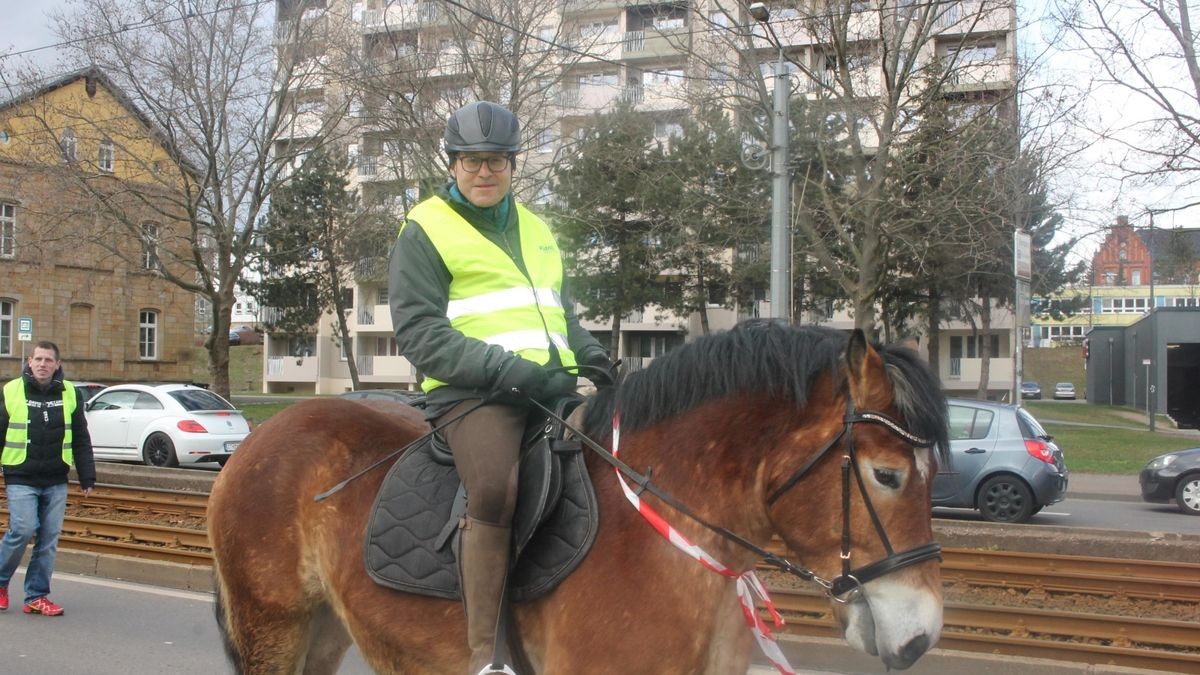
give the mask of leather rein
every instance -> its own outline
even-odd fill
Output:
[[[817,583],[832,600],[842,603],[851,602],[858,596],[864,584],[897,570],[933,559],[941,559],[941,545],[933,541],[899,553],[894,550],[865,488],[857,460],[853,437],[853,425],[863,423],[880,424],[899,437],[916,447],[933,447],[933,442],[914,435],[886,414],[874,411],[856,411],[851,398],[847,395],[846,412],[842,429],[768,497],[767,504],[771,505],[803,479],[808,473],[840,440],[845,439],[841,470],[842,478],[842,508],[843,514],[841,550],[842,574],[831,581],[804,567],[772,553],[724,527],[708,522],[651,481],[651,469],[642,475],[538,401],[529,399],[533,405],[572,433],[583,443],[637,486],[636,493],[648,492],[693,521],[731,542],[752,552],[773,567],[807,581]],[[850,567],[850,477],[852,473],[875,528],[887,552],[884,558],[855,569]]]

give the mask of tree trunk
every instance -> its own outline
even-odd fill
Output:
[[[337,323],[337,328],[343,351],[346,357],[353,390],[357,391],[360,387],[360,383],[352,337],[350,333],[346,316],[347,311],[352,311],[354,307],[347,307],[343,295],[340,291],[339,276],[334,269],[330,269],[328,282],[333,290],[334,309]]]
[[[940,289],[931,286],[927,315],[928,324],[927,329],[927,341],[928,363],[930,370],[935,377],[941,380],[940,369],[940,333],[941,311],[941,298]]]
[[[208,358],[209,389],[221,396],[228,399],[230,395],[229,364],[229,335],[231,324],[231,311],[234,303],[233,284],[227,284],[224,289],[210,299],[212,304],[211,333],[205,342]]]
[[[990,376],[990,363],[991,357],[990,342],[991,308],[990,298],[984,292],[981,302],[980,323],[982,336],[977,340],[979,344],[979,351],[981,362],[978,398],[987,401]]]

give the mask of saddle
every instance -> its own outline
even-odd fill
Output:
[[[365,557],[368,574],[376,583],[396,590],[448,599],[461,598],[456,558],[460,519],[465,517],[467,497],[445,440],[436,433],[404,454],[390,469],[381,486],[371,510],[365,542]],[[510,599],[517,601],[531,600],[551,591],[580,564],[590,549],[598,528],[596,500],[579,441],[564,439],[565,427],[543,415],[531,415],[521,451],[517,501],[513,524],[513,566],[509,580]],[[584,400],[578,396],[558,400],[552,408],[563,419]]]

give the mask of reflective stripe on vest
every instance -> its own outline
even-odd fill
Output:
[[[22,377],[7,382],[3,388],[5,405],[9,418],[5,438],[3,451],[0,455],[0,464],[11,466],[23,464],[27,458],[29,415],[29,410],[25,392],[25,382]],[[73,448],[72,419],[77,403],[76,393],[73,384],[69,381],[63,380],[63,402],[64,430],[62,452],[62,459],[68,466],[73,464]]]
[[[576,362],[567,342],[566,316],[561,299],[563,272],[561,257],[551,232],[543,221],[520,204],[516,204],[522,259],[529,274],[528,279],[506,252],[481,233],[441,198],[434,197],[421,202],[409,212],[408,219],[419,223],[451,274],[447,315],[452,327],[469,337],[502,347],[526,359],[544,365],[550,361],[550,344],[555,345],[563,366],[573,366]],[[426,393],[446,384],[428,376],[421,384]]]

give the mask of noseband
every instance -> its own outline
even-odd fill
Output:
[[[864,584],[897,570],[933,559],[941,559],[941,546],[935,541],[898,553],[893,548],[865,487],[857,458],[853,435],[853,424],[869,423],[882,425],[895,435],[916,447],[928,448],[934,446],[933,442],[914,435],[886,414],[874,411],[856,411],[851,397],[846,394],[846,412],[842,429],[767,498],[768,507],[799,483],[818,462],[844,437],[844,452],[841,463],[843,524],[841,548],[842,574],[830,582],[807,570],[799,576],[807,577],[824,587],[829,595],[840,602],[848,602],[854,599]],[[882,559],[855,569],[851,569],[850,486],[850,474],[852,473],[874,527],[887,553]]]

